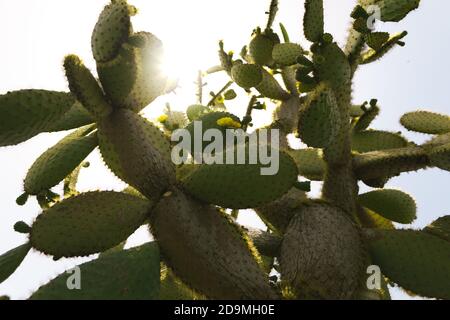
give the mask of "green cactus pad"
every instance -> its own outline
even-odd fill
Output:
[[[272,53],[274,46],[276,43],[272,37],[268,35],[261,33],[257,33],[252,39],[249,45],[249,53],[253,62],[261,66],[265,65],[269,65],[273,63]]]
[[[450,242],[450,216],[444,216],[439,218],[431,224],[422,230],[426,232],[427,232],[435,236],[437,236],[445,240]]]
[[[404,32],[398,33],[393,35],[377,50],[370,49],[362,54],[360,61],[361,64],[366,64],[377,61],[383,57],[388,53],[408,34],[405,30]]]
[[[365,111],[358,119],[353,128],[353,131],[357,132],[366,130],[371,124],[379,114],[380,110],[379,106],[373,105],[375,106],[371,106],[369,110]]]
[[[97,62],[104,62],[112,60],[117,54],[122,44],[127,41],[132,32],[131,17],[136,13],[136,9],[128,4],[126,0],[112,0],[111,3],[106,6],[100,15],[97,23],[93,31],[91,42],[93,55]]]
[[[293,187],[285,194],[279,198],[269,203],[255,209],[255,211],[258,215],[271,230],[283,235],[291,219],[294,214],[295,209],[299,208],[307,198],[305,192]]]
[[[129,43],[123,44],[116,58],[105,63],[97,63],[97,69],[100,80],[107,96],[116,107],[131,109],[137,112],[144,108],[165,92],[167,88],[167,76],[162,73],[161,66],[161,61],[163,53],[163,48],[162,43],[157,37],[150,33],[142,32],[134,34]]]
[[[274,46],[272,54],[273,60],[277,63],[283,66],[289,66],[293,65],[297,63],[297,58],[303,54],[304,52],[301,46],[297,44],[293,43],[281,43],[283,44],[278,44]]]
[[[401,148],[408,146],[408,141],[403,137],[399,134],[390,132],[373,130],[368,130],[366,131],[357,132],[352,135],[352,150],[362,153],[383,150]]]
[[[324,33],[324,13],[323,0],[305,0],[305,13],[303,22],[304,30],[304,34],[307,40],[314,42],[318,42],[321,40]]]
[[[232,223],[227,216],[216,208],[196,201],[176,189],[165,195],[156,206],[150,218],[151,231],[157,240],[166,264],[185,284],[203,294],[210,299],[275,299],[276,295],[270,286],[267,277],[258,263],[260,258],[250,240],[240,228]]]
[[[363,7],[367,8],[368,6],[375,5],[379,7],[381,11],[381,21],[388,22],[399,22],[411,12],[419,7],[420,0],[359,0],[359,2]]]
[[[443,170],[450,171],[450,143],[434,148],[429,154],[431,165],[435,166]]]
[[[167,267],[163,265],[161,269],[160,291],[159,300],[198,300],[198,295],[193,290],[189,288],[180,281]]]
[[[387,189],[380,189],[359,195],[358,200],[361,205],[392,221],[404,224],[411,224],[416,218],[416,211],[417,209],[415,201],[411,196],[399,190]]]
[[[379,265],[383,273],[392,281],[406,289],[420,295],[445,299],[450,299],[450,243],[446,241],[425,232],[408,230],[371,230],[369,234],[369,245],[373,263]]]
[[[310,180],[317,181],[321,181],[324,179],[326,168],[326,164],[323,158],[322,151],[319,149],[307,148],[309,149],[291,150],[288,151],[289,155],[293,158],[297,165],[298,170],[300,175]]]
[[[365,180],[384,178],[391,178],[403,172],[416,171],[425,168],[430,165],[430,161],[424,149],[419,147],[408,147],[399,149],[378,151],[371,152],[359,155],[354,158],[354,166],[356,174],[360,179]]]
[[[20,265],[25,258],[29,251],[31,247],[29,243],[20,246],[7,252],[0,256],[0,284],[10,277]]]
[[[425,133],[430,134],[444,134],[450,132],[450,116],[445,115],[426,111],[418,111],[404,114],[400,121],[403,126],[409,130],[417,132]]]
[[[93,130],[92,126],[88,126],[79,129],[67,136],[45,152],[35,161],[29,170],[24,181],[24,189],[27,194],[33,195],[37,195],[44,191],[48,190],[58,184],[67,176],[78,167],[83,160],[96,148],[98,143],[96,134],[87,135]]]
[[[81,59],[74,55],[65,56],[64,66],[69,85],[71,91],[88,111],[97,118],[101,118],[107,116],[112,110],[111,106],[106,101],[102,90],[97,81],[92,74],[86,67],[81,60]]]
[[[88,192],[63,200],[42,213],[33,224],[30,239],[33,248],[47,254],[52,255],[56,258],[67,257],[86,256],[107,250],[126,240],[136,229],[140,227],[147,217],[152,205],[150,201],[123,193],[111,192]]]
[[[240,123],[240,119],[236,116],[230,113],[226,112],[211,112],[205,114],[201,116],[197,119],[195,121],[201,122],[202,128],[200,140],[204,142],[199,150],[201,154],[210,143],[207,141],[203,141],[203,136],[207,130],[214,129],[220,130],[222,133],[224,138],[223,143],[224,149],[226,145],[226,134],[225,136],[226,129],[229,129],[230,127],[218,125],[218,120],[225,118],[230,118],[237,123]],[[193,154],[197,154],[194,149],[195,147],[195,140],[198,140],[200,138],[195,136],[195,123],[191,122],[185,129],[190,133],[192,143],[190,152]],[[230,129],[236,129],[235,127]]]
[[[175,183],[175,168],[171,158],[171,153],[169,141],[159,129],[149,121],[132,111],[125,109],[121,109],[115,111],[111,116],[104,119],[98,125],[98,134],[100,150],[104,160],[113,173],[143,194],[151,199],[158,198],[161,194],[165,192],[169,185]]]
[[[74,98],[70,93],[40,90],[22,90],[8,93],[4,95],[0,95],[0,147],[18,144],[31,138],[39,133],[48,131],[71,107],[75,102]]]
[[[159,295],[160,279],[160,263],[159,248],[155,242],[151,242],[138,247],[123,251],[115,252],[79,266],[81,279],[81,290],[76,289],[70,290],[67,285],[72,283],[70,277],[75,275],[73,271],[64,273],[60,275],[42,287],[30,297],[30,300],[149,300],[158,299]]]
[[[290,156],[284,152],[270,148],[271,155],[275,155],[279,151],[279,171],[274,175],[262,175],[261,169],[266,167],[259,162],[256,164],[248,164],[249,154],[249,150],[247,146],[246,155],[246,164],[223,164],[199,165],[192,172],[182,180],[183,187],[191,194],[201,200],[227,208],[237,209],[257,207],[270,202],[280,197],[288,191],[297,180],[298,171],[295,163]],[[224,154],[218,156],[225,158]]]
[[[317,75],[321,81],[325,81],[334,89],[349,85],[351,77],[351,68],[347,57],[340,47],[336,43],[332,43],[319,48],[319,49],[314,56],[314,61],[316,65]]]
[[[207,107],[202,105],[196,104],[197,105],[192,105],[187,108],[186,113],[187,116],[190,121],[194,121],[201,117],[202,115],[208,111],[208,109]]]
[[[255,88],[260,94],[267,98],[277,100],[287,100],[290,98],[290,94],[285,90],[281,86],[275,78],[274,76],[264,69],[262,70],[263,79]]]
[[[91,114],[84,108],[82,104],[76,101],[68,111],[55,123],[47,131],[51,132],[64,131],[78,128],[86,125],[91,124],[95,121]]]
[[[232,67],[231,72],[232,79],[241,87],[245,89],[249,89],[256,86],[261,83],[263,79],[263,75],[261,67],[255,64],[247,64],[237,63]]]
[[[392,221],[387,219],[376,213],[366,208],[360,208],[360,210],[358,210],[358,217],[360,221],[362,226],[366,228],[389,229],[395,229],[395,227]]]
[[[313,93],[309,95],[305,104],[301,107],[299,115],[299,124],[298,133],[301,140],[310,147],[317,148],[322,148],[327,147],[332,137],[339,131],[341,126],[339,112],[336,100],[332,91],[322,86]]]
[[[295,298],[304,299],[349,299],[357,289],[364,270],[365,251],[360,233],[357,227],[350,219],[346,213],[335,207],[324,203],[309,203],[297,210],[288,227],[281,246],[280,263],[282,282],[286,288],[285,290],[293,293]]]

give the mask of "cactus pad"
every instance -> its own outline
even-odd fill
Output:
[[[408,146],[408,141],[403,137],[399,134],[390,132],[374,130],[367,130],[359,132],[353,134],[352,139],[352,150],[362,153],[383,150],[401,148]]]
[[[324,33],[324,13],[323,0],[305,0],[305,13],[303,22],[304,30],[304,34],[307,40],[314,42],[318,42],[321,40]]]
[[[450,132],[450,117],[446,115],[425,111],[415,111],[417,112],[406,113],[401,119],[401,124],[409,130],[423,133],[432,134],[442,134]]]
[[[31,247],[29,243],[20,246],[7,252],[0,256],[0,284],[10,277],[14,272],[19,266],[25,258],[29,251]]]

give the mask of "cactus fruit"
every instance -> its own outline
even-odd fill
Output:
[[[4,282],[7,279],[12,275],[22,262],[25,258],[29,251],[31,247],[29,243],[20,246],[5,253],[0,256],[0,283]]]
[[[411,224],[416,218],[416,204],[413,198],[409,195],[399,190],[385,189],[372,191],[358,196],[358,200],[361,205],[392,221],[404,224]]]
[[[6,146],[18,144],[27,140],[42,132],[50,131],[52,126],[56,122],[71,108],[75,101],[72,95],[62,92],[39,90],[21,90],[8,93],[0,96],[0,146]]]
[[[27,194],[32,195],[37,195],[55,186],[79,166],[82,161],[96,148],[98,143],[96,134],[88,134],[93,130],[92,126],[89,126],[81,128],[67,136],[39,157],[30,168],[24,181],[24,189]]]
[[[368,234],[371,240],[369,241],[371,257],[374,263],[380,266],[383,273],[390,279],[406,289],[421,295],[444,299],[450,299],[450,242],[421,231],[403,230],[371,230]]]
[[[284,25],[280,24],[284,44],[272,28],[278,9],[278,0],[271,1],[266,28],[255,28],[250,44],[241,51],[241,60],[236,60],[233,51],[226,52],[222,40],[219,44],[219,65],[197,75],[197,103],[182,111],[171,111],[169,102],[157,125],[138,114],[148,105],[176,88],[176,83],[161,71],[163,44],[154,34],[134,31],[130,20],[138,11],[125,0],[111,0],[101,13],[92,35],[91,44],[99,81],[74,54],[67,56],[64,65],[71,93],[37,90],[22,90],[0,95],[0,147],[18,144],[40,133],[76,129],[37,159],[24,180],[24,193],[15,201],[22,206],[34,194],[43,210],[31,226],[22,221],[14,223],[14,230],[29,238],[29,242],[0,256],[0,283],[9,277],[33,248],[56,259],[99,254],[98,259],[82,265],[82,290],[68,290],[69,275],[61,275],[31,295],[33,299],[390,299],[386,278],[415,294],[450,299],[450,216],[442,217],[421,231],[396,230],[396,223],[409,224],[416,219],[416,205],[412,197],[398,190],[383,189],[388,180],[403,173],[433,167],[450,171],[450,117],[422,110],[402,116],[401,123],[409,130],[436,135],[422,145],[408,141],[398,133],[375,130],[370,126],[381,111],[376,99],[360,104],[352,100],[352,82],[359,65],[376,61],[398,46],[404,46],[405,32],[392,35],[369,28],[373,5],[379,5],[382,21],[399,21],[418,6],[420,0],[361,0],[351,14],[353,20],[345,49],[341,49],[330,33],[325,33],[323,0],[305,0],[304,35],[312,44],[309,53],[299,44],[292,43]],[[121,192],[78,192],[77,183],[83,160],[98,145],[106,166],[128,186]],[[203,105],[204,76],[222,71],[230,79],[220,91],[211,91],[212,100]],[[147,224],[155,241],[134,249],[123,250],[127,239],[137,228]],[[269,231],[245,229],[238,225],[239,210],[249,208],[258,214]],[[227,111],[224,101],[231,101],[242,94],[251,95],[243,121]],[[381,290],[367,288],[365,268],[372,264],[381,266]],[[256,122],[255,112],[265,113],[270,99],[276,106],[271,123],[250,129]],[[310,181],[299,180],[299,175],[322,184],[321,199],[309,199]],[[174,159],[180,145],[192,153],[185,162]],[[309,148],[291,149],[291,134],[300,138]],[[360,194],[359,181],[378,189]],[[188,144],[170,145],[178,136],[191,138]],[[62,195],[49,190],[63,180],[64,186]],[[231,86],[235,83],[245,90],[235,91]],[[262,141],[266,132],[271,142]]]
[[[286,285],[285,291],[293,294],[295,298],[316,299],[350,299],[358,287],[358,282],[362,278],[365,258],[365,251],[360,232],[354,223],[341,210],[326,203],[309,203],[297,210],[287,229],[281,246],[280,263],[282,280]]]
[[[33,224],[30,236],[31,245],[36,249],[47,254],[52,255],[56,258],[67,257],[85,256],[104,251],[113,247],[125,240],[139,227],[143,224],[152,206],[150,201],[123,193],[111,192],[90,192],[66,199],[50,208],[39,215]]]
[[[156,198],[165,192],[170,184],[174,182],[175,178],[175,168],[170,157],[170,147],[169,142],[162,132],[150,122],[139,115],[127,109],[121,109],[114,112],[111,116],[104,119],[98,125],[98,134],[100,150],[104,160],[108,166],[118,177],[127,182],[143,194],[151,199]]]
[[[259,258],[250,241],[241,230],[230,221],[224,214],[214,207],[200,203],[183,194],[180,190],[174,190],[166,194],[155,207],[150,217],[152,232],[158,240],[161,250],[167,264],[182,281],[192,288],[212,299],[273,299],[277,296],[272,290],[261,268],[257,262]]]
[[[418,111],[414,112],[408,113],[402,117],[400,121],[403,126],[409,130],[417,132],[425,133],[430,134],[444,134],[450,132],[450,117],[446,115],[425,111]]]
[[[127,250],[115,252],[79,266],[81,275],[81,290],[70,290],[68,286],[70,275],[69,273],[63,273],[48,283],[38,289],[30,298],[30,300],[150,300],[159,298],[159,291],[160,263],[159,248],[155,242],[151,242],[138,247]]]

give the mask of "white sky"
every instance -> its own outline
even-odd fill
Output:
[[[68,90],[61,64],[64,55],[71,53],[79,54],[91,69],[96,70],[90,51],[90,35],[99,13],[107,0],[0,0],[0,34],[2,45],[0,52],[0,93],[26,88],[40,88],[54,90]],[[403,113],[421,108],[450,114],[447,95],[449,88],[448,73],[450,69],[448,35],[450,31],[447,14],[450,8],[448,1],[424,0],[420,10],[412,14],[400,24],[387,24],[379,27],[387,31],[409,31],[404,48],[398,48],[381,62],[361,68],[356,76],[354,98],[355,102],[378,98],[383,112],[374,124],[377,128],[405,132],[397,121]],[[140,14],[132,20],[136,30],[151,31],[164,41],[170,66],[181,78],[182,87],[177,94],[160,98],[148,108],[147,116],[155,118],[160,114],[166,102],[171,102],[174,109],[183,109],[195,102],[194,80],[198,69],[205,69],[217,64],[217,42],[224,38],[226,49],[237,52],[248,42],[252,29],[264,23],[268,0],[229,0],[225,1],[201,0],[192,1],[174,0],[157,1],[135,0],[130,2],[140,8]],[[16,221],[23,220],[31,223],[40,210],[33,199],[24,207],[18,207],[14,201],[22,191],[22,180],[28,168],[41,153],[61,138],[65,134],[43,134],[19,146],[0,149],[0,254],[25,242],[26,237],[13,231],[12,227]],[[391,181],[388,186],[399,188],[414,195],[418,203],[418,219],[412,228],[423,227],[438,217],[450,213],[449,173],[436,170],[404,175]],[[87,259],[66,259],[56,262],[36,252],[32,252],[13,276],[0,285],[0,295],[6,294],[17,299],[27,298],[31,292],[61,272]],[[349,23],[349,13],[355,4],[354,0],[326,0],[326,28],[342,45]],[[82,172],[80,185],[83,190],[120,189],[121,185],[101,164],[97,153],[89,158],[94,165]],[[301,17],[304,12],[300,0],[280,0],[279,21],[283,21],[290,33],[292,41],[298,41],[307,47],[301,31]],[[205,92],[217,90],[228,80],[220,75],[207,80],[210,85]],[[236,100],[229,105],[231,110],[241,116],[245,113],[246,101]],[[425,136],[406,133],[407,137],[417,142],[424,141]],[[138,243],[145,237],[145,232],[140,230],[130,245]],[[254,223],[254,216],[241,213],[243,223]],[[267,119],[261,111],[256,123],[266,123]],[[401,299],[409,298],[395,289],[394,298]]]

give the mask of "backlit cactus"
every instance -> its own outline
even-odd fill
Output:
[[[341,48],[324,28],[323,0],[305,0],[304,35],[311,45],[291,43],[286,28],[281,24],[281,38],[272,27],[278,7],[278,1],[272,0],[266,28],[256,27],[238,59],[219,44],[219,63],[214,72],[223,71],[230,82],[207,104],[203,104],[200,89],[197,104],[189,106],[186,111],[173,111],[168,107],[155,124],[139,113],[157,98],[173,89],[173,82],[162,71],[163,44],[155,35],[147,32],[134,32],[131,20],[138,10],[124,0],[112,0],[101,13],[92,35],[92,50],[98,78],[74,55],[65,56],[64,67],[71,93],[40,90],[22,90],[0,95],[0,146],[16,145],[41,133],[76,129],[37,159],[24,178],[24,193],[16,199],[21,206],[34,195],[44,209],[30,226],[19,220],[13,229],[29,236],[28,242],[0,256],[0,282],[5,281],[19,267],[31,248],[55,258],[85,256],[100,253],[98,258],[81,266],[83,290],[69,290],[66,285],[67,276],[62,274],[32,294],[31,299],[390,299],[386,279],[413,293],[433,298],[450,299],[450,224],[446,215],[422,230],[399,230],[394,223],[409,224],[416,219],[416,203],[411,196],[399,190],[383,189],[390,179],[403,173],[434,167],[450,171],[450,117],[426,111],[416,111],[403,116],[400,123],[408,130],[434,135],[428,142],[418,145],[393,132],[376,130],[370,126],[381,111],[376,99],[361,105],[351,102],[352,82],[359,65],[377,61],[398,45],[403,46],[404,32],[395,35],[373,30],[366,25],[374,7],[378,6],[381,21],[399,21],[419,6],[419,0],[361,0],[350,16],[354,19],[345,48]],[[129,186],[121,192],[99,191],[81,193],[75,188],[84,159],[98,146],[106,167]],[[271,124],[246,135],[252,124],[252,110],[264,110],[269,100],[277,105]],[[268,232],[245,229],[235,221],[240,209],[253,209],[268,228]],[[140,247],[124,250],[124,243],[133,232],[144,224],[155,240]],[[243,119],[227,111],[222,101],[233,100],[238,95],[248,95],[250,101]],[[381,267],[380,288],[367,288],[367,269],[371,264]],[[323,182],[322,199],[309,199],[309,182],[300,179]],[[277,156],[276,171],[270,172],[269,164],[255,154],[254,150]],[[173,138],[182,131],[194,139],[177,150]],[[301,149],[292,149],[286,138],[293,133],[308,147]],[[360,194],[359,181],[376,189]],[[63,182],[65,190],[61,196],[50,189]],[[182,164],[173,159],[179,154],[186,156]],[[260,137],[269,129],[267,142]],[[215,137],[219,147],[210,146]]]

